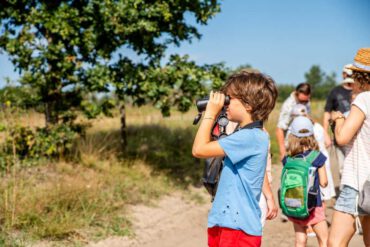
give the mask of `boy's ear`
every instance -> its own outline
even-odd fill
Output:
[[[252,111],[252,107],[248,104],[247,103],[245,107],[248,112],[251,112]]]

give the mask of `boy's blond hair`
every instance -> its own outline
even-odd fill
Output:
[[[287,155],[290,156],[294,156],[308,150],[315,150],[319,151],[319,146],[313,135],[306,137],[297,137],[293,134],[289,134],[288,136],[288,140]]]
[[[278,94],[276,86],[274,80],[270,77],[261,73],[253,71],[242,71],[235,74],[231,75],[228,79],[226,83],[221,89],[224,94],[229,95],[238,99],[245,105],[249,105],[251,109],[250,113],[253,121],[261,120],[264,121],[266,120],[273,109],[275,105]]]

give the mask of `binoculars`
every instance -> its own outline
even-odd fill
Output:
[[[202,112],[205,111],[207,105],[209,100],[209,96],[208,96],[206,97],[205,97],[196,101],[196,105],[198,110],[198,112]],[[230,97],[228,95],[226,96],[225,97],[224,106],[225,106],[229,105],[230,101]]]
[[[205,97],[196,101],[196,105],[198,110],[198,114],[195,118],[193,122],[193,125],[196,125],[199,121],[202,115],[202,112],[206,110],[206,106],[207,106],[209,100],[209,96]],[[225,106],[229,105],[230,101],[230,97],[226,95],[224,103],[224,108],[222,112],[219,116],[216,122],[220,122],[218,123],[222,126],[224,125],[225,127],[228,123],[228,120],[226,116],[225,110]]]

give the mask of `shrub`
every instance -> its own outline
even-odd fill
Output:
[[[64,124],[57,125],[43,128],[36,128],[35,130],[29,127],[25,127],[17,125],[7,129],[8,134],[6,138],[5,142],[2,146],[2,157],[0,160],[0,167],[4,169],[7,165],[6,164],[12,160],[8,157],[15,157],[21,160],[32,159],[39,159],[44,157],[51,158],[58,158],[63,157],[72,151],[73,142],[78,134],[72,127]]]

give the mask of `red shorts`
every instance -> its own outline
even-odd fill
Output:
[[[247,234],[240,230],[236,230],[228,228],[220,227],[213,227],[208,229],[208,246],[211,247],[260,247],[262,238],[261,236],[255,236]]]

